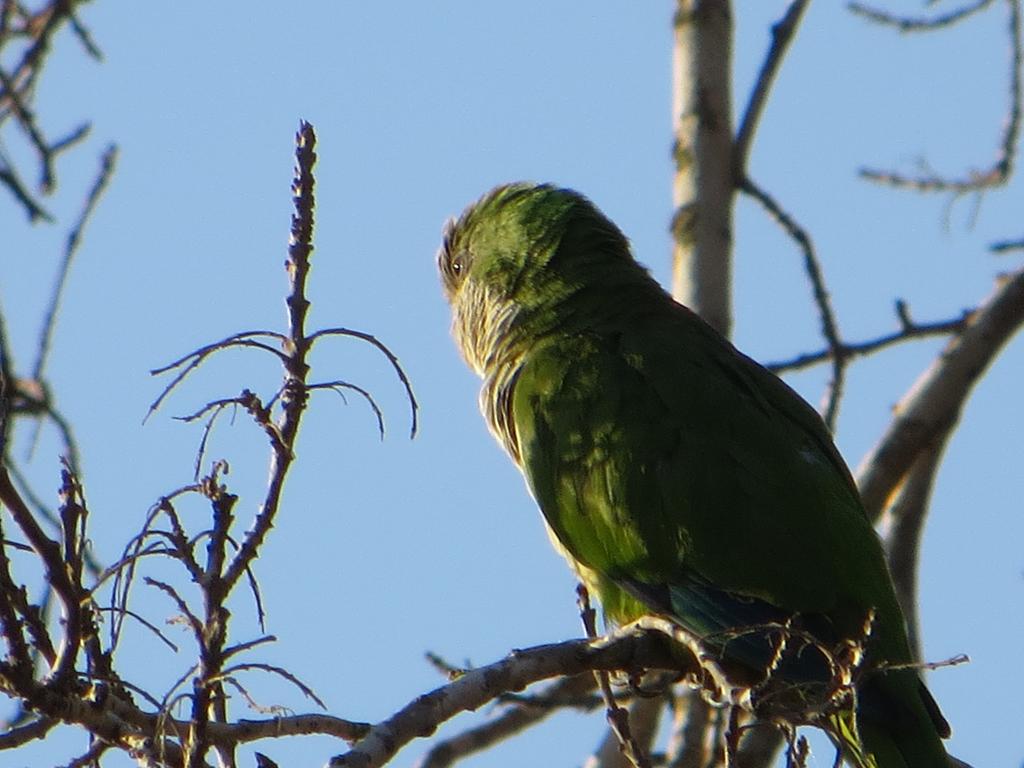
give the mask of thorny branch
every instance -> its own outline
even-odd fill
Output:
[[[315,160],[313,128],[304,122],[297,139],[297,174],[293,187],[296,212],[292,220],[292,234],[286,268],[292,285],[287,300],[289,326],[286,333],[267,331],[246,331],[205,346],[153,372],[158,373],[179,369],[175,377],[164,389],[150,409],[151,414],[177,386],[212,354],[231,347],[247,347],[269,352],[280,360],[285,370],[285,380],[278,393],[266,406],[257,395],[246,389],[239,398],[227,398],[212,402],[188,418],[196,418],[210,410],[217,412],[226,405],[236,403],[244,407],[269,436],[273,452],[269,484],[259,513],[224,574],[225,588],[230,589],[257,556],[261,543],[272,525],[279,506],[285,478],[293,458],[293,447],[309,392],[321,389],[351,389],[366,397],[382,425],[380,410],[367,391],[344,380],[311,385],[305,381],[308,370],[307,356],[319,339],[336,335],[351,336],[367,341],[386,355],[407,391],[413,411],[413,433],[416,425],[416,404],[409,381],[395,355],[382,343],[372,335],[346,328],[329,328],[306,334],[305,319],[309,304],[305,291],[312,245],[314,185],[311,169]],[[275,350],[260,339],[276,340],[282,345],[283,351]],[[280,415],[275,419],[272,407],[280,406]]]
[[[315,136],[311,125],[302,122],[296,141],[297,170],[293,190],[296,211],[292,219],[292,234],[286,266],[291,285],[285,301],[289,309],[288,333],[261,332],[240,333],[186,356],[168,368],[184,366],[151,409],[155,409],[163,398],[210,354],[232,346],[247,346],[273,353],[283,364],[285,377],[280,400],[281,412],[277,420],[255,394],[246,390],[237,401],[268,434],[272,452],[270,476],[264,502],[241,543],[230,557],[227,549],[235,517],[234,508],[238,499],[219,482],[216,471],[195,489],[210,500],[213,523],[208,539],[205,563],[191,553],[195,542],[187,542],[187,552],[177,554],[193,575],[198,568],[204,605],[202,617],[191,612],[168,584],[161,588],[179,602],[179,610],[189,618],[199,650],[199,661],[192,679],[192,715],[183,743],[185,768],[204,764],[208,748],[217,748],[221,762],[234,763],[233,751],[210,741],[210,724],[229,722],[224,687],[225,683],[245,692],[230,670],[259,669],[277,674],[285,671],[259,664],[239,665],[226,669],[229,615],[224,604],[243,573],[248,573],[279,509],[282,491],[294,454],[294,444],[307,400],[307,356],[310,346],[303,327],[309,303],[305,296],[313,233]],[[267,337],[281,341],[285,351],[277,352],[257,338]],[[175,531],[172,539],[181,550],[182,531]],[[293,677],[289,677],[304,690],[310,690]]]

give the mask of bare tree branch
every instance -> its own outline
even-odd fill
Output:
[[[822,410],[824,420],[830,430],[834,431],[844,387],[847,356],[839,332],[829,293],[824,280],[823,273],[810,236],[781,206],[776,200],[747,177],[738,180],[739,188],[759,202],[798,245],[803,252],[805,270],[811,283],[814,299],[819,311],[821,330],[828,348],[828,358],[832,363],[832,377],[827,389]]]
[[[977,0],[957,9],[928,18],[920,17],[899,16],[858,2],[849,2],[847,6],[849,11],[870,21],[895,28],[901,32],[912,32],[929,31],[944,27],[951,26],[985,9],[992,4],[995,0]]]
[[[856,473],[865,508],[872,519],[877,520],[906,479],[913,465],[924,450],[936,446],[957,421],[963,406],[973,387],[1004,345],[1024,325],[1024,269],[999,277],[995,290],[967,320],[963,331],[954,337],[895,407],[892,421],[880,440],[863,459]]]
[[[646,713],[646,718],[642,726],[644,732],[638,736],[630,721],[630,713],[637,708],[632,707],[628,710],[618,705],[612,690],[609,673],[605,670],[595,670],[594,675],[606,708],[606,719],[610,727],[598,751],[587,763],[588,768],[632,765],[636,768],[651,768],[649,755],[661,709],[661,702],[657,702],[654,714]],[[596,611],[591,607],[588,589],[581,582],[577,587],[578,603],[587,637],[593,640],[597,638],[596,621]]]
[[[786,742],[785,735],[779,728],[768,727],[765,723],[745,731],[743,739],[740,743],[737,758],[738,766],[769,766]],[[790,755],[798,754],[800,750],[793,750],[794,745],[790,743]],[[786,766],[794,768],[801,763],[797,761]]]
[[[646,755],[650,754],[652,747],[657,736],[664,704],[663,697],[649,698],[635,698],[626,709],[632,740]],[[584,768],[624,768],[634,764],[623,749],[620,741],[614,729],[608,729],[595,752],[584,764]]]
[[[88,133],[88,124],[81,125],[56,142],[48,140],[35,114],[33,105],[39,79],[47,61],[53,39],[65,23],[69,24],[91,57],[99,59],[99,51],[85,27],[75,16],[75,10],[85,0],[50,0],[31,10],[12,0],[6,0],[0,8],[0,63],[0,126],[12,118],[32,148],[39,168],[39,186],[45,195],[56,187],[56,159],[59,154],[84,139]],[[52,221],[51,217],[28,190],[15,166],[6,154],[0,152],[0,182],[22,207],[31,222],[39,220]]]
[[[675,161],[672,275],[673,296],[696,312],[726,337],[731,327],[731,276],[732,214],[734,198],[732,150],[733,146],[731,104],[732,15],[730,0],[678,0],[674,19],[673,90],[674,157]]]
[[[907,622],[908,637],[916,659],[923,659],[918,610],[918,585],[919,551],[935,479],[941,462],[941,456],[952,432],[947,431],[936,442],[923,450],[914,463],[890,506],[886,516],[890,528],[883,540],[896,592]]]
[[[347,328],[325,328],[317,331],[309,336],[309,341],[311,346],[321,338],[332,336],[352,337],[367,342],[379,350],[388,360],[403,386],[410,406],[411,416],[410,438],[415,437],[418,427],[418,413],[419,405],[412,388],[411,382],[397,357],[388,346],[371,334]]]
[[[471,670],[451,683],[418,697],[386,720],[373,726],[370,732],[347,753],[331,758],[330,768],[372,768],[383,765],[411,740],[428,735],[441,723],[461,712],[475,710],[505,692],[520,690],[535,682],[562,675],[574,675],[593,670],[623,670],[647,668],[671,668],[677,663],[664,655],[664,646],[657,642],[656,633],[647,633],[632,627],[626,631],[597,641],[580,640],[516,651],[503,661]]]
[[[1008,240],[996,242],[990,245],[990,250],[996,253],[1003,253],[1011,251],[1024,249],[1024,239],[1018,240]]]
[[[791,0],[789,7],[781,19],[771,27],[772,43],[764,60],[755,85],[751,93],[738,130],[733,153],[734,173],[737,179],[747,178],[747,164],[758,124],[770,91],[785,55],[811,0]]]
[[[898,331],[861,342],[844,342],[840,348],[842,355],[849,358],[869,355],[889,347],[909,340],[937,336],[942,336],[959,333],[965,326],[971,313],[965,312],[955,319],[926,323],[918,323],[910,319],[906,304],[899,299],[896,303],[898,317],[901,327]],[[801,369],[829,361],[834,353],[833,349],[828,348],[814,352],[801,354],[787,360],[766,363],[764,366],[776,373]]]
[[[0,464],[0,501],[9,511],[39,557],[46,572],[48,582],[54,589],[65,611],[66,618],[78,614],[80,595],[71,581],[65,568],[64,556],[58,543],[46,535],[16,490],[4,465]]]
[[[312,169],[316,161],[315,145],[316,137],[312,125],[303,121],[296,137],[296,173],[292,188],[295,206],[286,268],[291,286],[286,302],[289,313],[289,327],[287,337],[287,353],[284,360],[285,373],[284,394],[282,398],[282,415],[277,425],[282,443],[275,444],[271,460],[270,479],[264,500],[250,530],[246,533],[241,546],[224,575],[225,588],[230,589],[255,558],[266,534],[271,528],[279,506],[285,478],[293,460],[293,447],[307,399],[306,378],[309,369],[305,358],[312,343],[305,333],[305,320],[309,305],[305,295],[305,287],[312,247],[314,204],[314,180]]]
[[[78,219],[68,236],[61,265],[53,287],[50,303],[46,313],[37,349],[37,355],[32,375],[35,380],[41,380],[49,351],[58,311],[73,259],[76,254],[85,228],[112,177],[116,163],[117,151],[116,146],[109,146],[101,158],[101,167],[90,191]]]
[[[27,724],[11,729],[0,735],[0,751],[14,749],[34,740],[45,738],[50,731],[57,725],[57,721],[50,718],[41,717],[33,720]]]
[[[690,692],[674,697],[672,711],[672,727],[666,753],[667,765],[671,768],[702,768],[714,764],[711,741],[715,731],[711,707],[704,700]]]
[[[556,680],[534,698],[553,702],[549,705],[527,702],[515,703],[500,715],[480,725],[462,732],[453,737],[436,742],[417,764],[417,768],[445,768],[464,758],[482,751],[535,725],[560,710],[563,702],[574,700],[595,690],[596,682],[592,674],[584,673]]]
[[[735,167],[732,106],[732,61],[733,27],[732,6],[729,0],[677,0],[673,21],[672,104],[674,177],[673,181],[672,256],[672,296],[692,309],[727,338],[732,326],[732,273],[733,209],[735,198]],[[740,153],[744,164],[761,108],[755,93],[746,112],[744,138]],[[777,67],[767,64],[762,71],[762,90],[766,92]],[[646,717],[651,718],[653,708],[645,708]],[[692,691],[680,695],[698,696]]]
[[[1009,107],[996,160],[988,169],[970,172],[967,176],[959,179],[932,174],[909,176],[891,171],[862,168],[859,173],[863,178],[896,187],[922,192],[951,192],[957,195],[984,190],[1004,185],[1012,175],[1020,132],[1022,105],[1022,64],[1024,57],[1022,50],[1021,0],[1006,0],[1009,10],[1008,36],[1010,40]],[[937,27],[949,27],[950,23],[914,28],[933,29]],[[978,7],[969,9],[967,15],[981,9],[988,3],[981,3]]]

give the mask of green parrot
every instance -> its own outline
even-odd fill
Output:
[[[483,379],[480,401],[487,424],[524,475],[554,542],[601,605],[607,622],[620,626],[647,615],[664,616],[699,638],[733,668],[822,689],[834,683],[824,649],[864,642],[851,704],[818,722],[857,768],[949,768],[942,741],[951,731],[915,668],[901,612],[879,540],[868,519],[850,473],[817,412],[780,379],[743,354],[687,308],[674,301],[633,257],[623,233],[579,192],[544,184],[515,183],[493,189],[446,226],[437,264],[453,316],[453,334],[466,361]],[[804,647],[780,655],[779,626],[790,627]]]

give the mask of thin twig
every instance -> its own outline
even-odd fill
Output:
[[[325,710],[329,709],[313,689],[287,670],[277,666],[264,663],[250,662],[242,663],[225,668],[218,677],[225,677],[237,672],[251,670],[263,671],[283,678],[300,690],[305,695]]]
[[[38,219],[50,223],[54,221],[53,216],[35,200],[27,190],[17,174],[11,167],[5,155],[0,152],[0,161],[7,167],[0,167],[0,181],[23,207],[30,222],[35,223]]]
[[[622,755],[637,768],[650,768],[650,759],[640,745],[630,728],[629,711],[618,704],[612,690],[608,670],[594,670],[594,676],[606,707],[606,720]],[[597,635],[595,618],[596,614],[590,603],[588,589],[580,583],[577,587],[577,601],[580,611],[580,615],[588,638],[595,639]]]
[[[220,341],[199,348],[171,363],[150,371],[151,375],[159,375],[180,368],[177,374],[164,388],[160,394],[151,404],[143,421],[147,420],[160,406],[176,387],[208,357],[215,352],[237,347],[258,349],[274,355],[284,364],[287,360],[287,355],[262,342],[253,340],[253,337],[267,337],[277,339],[284,342],[284,337],[280,334],[268,331],[248,331],[235,334]]]
[[[102,52],[93,40],[90,32],[81,22],[76,15],[72,13],[69,17],[69,23],[88,54],[97,61],[103,61],[104,58]]]
[[[380,439],[384,441],[385,435],[385,424],[383,412],[370,392],[360,386],[344,381],[338,380],[336,381],[319,383],[311,385],[307,388],[311,391],[322,389],[327,389],[335,392],[347,403],[343,390],[351,390],[362,396],[363,399],[368,403],[376,418]]]
[[[5,107],[10,110],[21,126],[30,143],[34,146],[40,159],[40,185],[47,193],[54,188],[55,184],[53,165],[53,155],[48,144],[36,122],[34,113],[31,107],[21,99],[21,95],[12,81],[0,67],[0,93],[6,101]]]
[[[862,178],[896,187],[922,192],[951,192],[958,195],[974,192],[979,193],[987,189],[1004,185],[1012,175],[1016,157],[1022,117],[1022,63],[1024,59],[1020,0],[1007,0],[1009,11],[1008,35],[1010,40],[1011,58],[1009,85],[1009,107],[996,160],[989,168],[979,171],[972,171],[962,178],[950,178],[934,174],[910,176],[891,171],[863,168],[859,172]],[[968,13],[973,13],[988,4],[980,3],[978,7],[969,8]]]
[[[896,28],[899,32],[916,32],[929,31],[953,25],[984,9],[992,4],[994,0],[977,0],[957,9],[931,17],[918,17],[900,16],[856,2],[848,2],[847,9],[851,12],[873,22]]]
[[[264,644],[276,642],[277,640],[276,636],[268,635],[259,638],[230,646],[225,648],[223,652],[224,659],[228,659],[232,656],[242,653]]]
[[[850,359],[871,354],[912,339],[942,336],[959,333],[968,324],[972,311],[966,311],[957,318],[929,323],[908,322],[901,318],[901,329],[894,332],[861,342],[844,342],[841,347],[841,355]],[[814,352],[801,354],[789,359],[767,363],[764,366],[776,373],[801,369],[832,360],[833,351],[830,347]]]
[[[87,132],[88,126],[78,128],[69,136],[55,142],[48,142],[34,112],[33,102],[38,90],[37,83],[53,45],[53,38],[66,20],[86,46],[86,50],[95,57],[99,52],[83,25],[74,18],[75,1],[51,0],[32,10],[12,2],[4,2],[0,14],[0,46],[6,66],[0,64],[0,124],[10,117],[15,120],[33,148],[39,169],[40,186],[45,194],[51,192],[56,186],[55,159],[60,152],[81,140]],[[0,181],[23,207],[30,220],[53,220],[28,191],[10,159],[0,152]],[[20,58],[11,48],[25,40]],[[16,13],[20,23],[16,27],[11,23]]]
[[[830,430],[834,431],[844,387],[847,357],[844,353],[844,345],[840,336],[834,312],[818,258],[810,236],[776,200],[745,175],[738,183],[741,190],[759,202],[796,243],[803,253],[805,270],[811,283],[813,296],[819,312],[821,331],[827,345],[832,366],[832,376],[827,389],[823,411],[823,418]]]
[[[7,463],[7,469],[19,492],[27,503],[34,511],[37,516],[43,519],[54,528],[59,528],[60,522],[55,512],[47,506],[45,502],[34,492],[24,475],[14,463]],[[83,552],[84,561],[92,577],[98,578],[103,569],[90,548],[86,548]],[[74,468],[74,463],[69,461]]]
[[[1016,250],[1024,250],[1024,239],[1020,239],[1018,240],[1011,240],[999,241],[991,244],[989,248],[992,252],[999,253],[1004,253]]]
[[[11,567],[5,544],[0,546],[0,622],[0,626],[7,650],[7,654],[5,676],[17,693],[22,693],[25,686],[32,677],[33,668],[31,651],[25,637],[22,624],[12,598],[20,592],[11,574]],[[3,529],[3,516],[0,514],[0,542],[7,542]],[[0,498],[6,507],[6,499]]]
[[[172,641],[156,626],[137,613],[122,607],[118,608],[107,606],[105,607],[97,607],[96,611],[103,612],[118,612],[134,619],[151,631],[155,635],[173,651],[177,653],[179,649],[177,645]]]
[[[623,710],[626,714],[621,716],[624,722],[628,722],[628,737],[630,746],[624,749],[619,740],[619,735],[614,727],[609,727],[596,750],[584,763],[584,768],[610,768],[625,767],[633,764],[631,755],[635,754],[644,755],[649,766],[655,762],[651,752],[657,733],[665,703],[662,697],[637,697]]]
[[[753,142],[757,126],[767,102],[767,98],[788,48],[795,35],[810,0],[792,0],[783,17],[771,27],[772,43],[764,60],[755,85],[751,93],[738,130],[733,153],[734,173],[737,180],[747,177],[747,163]]]
[[[166,534],[177,550],[178,558],[186,565],[193,580],[200,581],[203,577],[202,570],[192,555],[185,533],[172,503],[178,496],[198,492],[198,485],[188,485],[164,496],[149,510],[140,530],[124,547],[120,560],[108,568],[99,581],[97,587],[112,576],[114,580],[111,597],[115,618],[110,624],[109,639],[109,648],[113,651],[118,645],[125,616],[121,611],[127,608],[132,587],[134,582],[138,561],[143,555],[144,542],[150,535],[158,517],[162,514],[168,516],[172,523],[172,534]]]
[[[165,582],[146,576],[143,580],[147,584],[156,588],[170,597],[175,604],[182,617],[186,620],[198,642],[202,644],[203,623],[191,610],[186,601],[182,598],[174,587]]]
[[[371,344],[385,355],[405,389],[411,411],[411,421],[410,438],[415,437],[418,427],[418,404],[409,379],[395,354],[382,342],[371,334],[347,328],[327,328],[318,331],[310,335],[309,340],[310,346],[321,337],[334,336],[341,336],[357,338]]]
[[[74,257],[77,253],[84,230],[112,177],[115,168],[117,156],[117,148],[112,145],[102,154],[100,169],[89,192],[84,205],[75,224],[68,235],[61,264],[58,271],[40,335],[32,377],[37,381],[41,380],[49,351],[58,311]]]

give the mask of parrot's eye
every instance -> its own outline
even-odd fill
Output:
[[[450,219],[445,225],[442,245],[438,253],[437,262],[446,290],[451,292],[462,282],[468,269],[470,256],[469,252],[456,243],[456,223]]]
[[[468,269],[469,255],[465,250],[454,254],[448,254],[445,265],[449,279],[453,284],[457,284],[464,278],[465,274]]]

